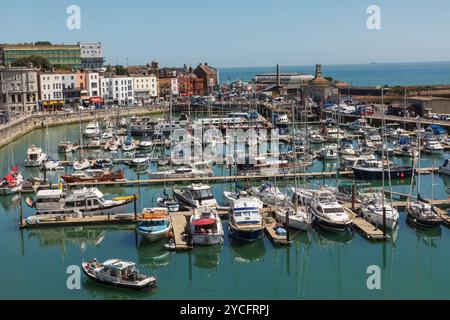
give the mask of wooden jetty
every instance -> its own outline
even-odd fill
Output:
[[[189,211],[187,212],[178,212],[170,213],[172,223],[172,227],[173,237],[175,244],[175,250],[189,250],[193,248],[190,237],[189,226],[189,220],[193,212]]]
[[[275,230],[275,227],[276,229],[278,223],[277,222],[273,217],[269,216],[265,217],[265,230],[266,234],[273,243],[279,245],[290,245],[290,241],[287,240],[286,236],[282,236],[277,234]]]

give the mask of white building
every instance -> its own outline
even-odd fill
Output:
[[[80,48],[81,66],[83,69],[92,70],[98,70],[103,69],[104,65],[104,60],[103,49],[102,45],[99,41],[98,43],[79,43]]]
[[[71,86],[70,81],[69,82],[70,76],[67,74],[63,75],[58,73],[59,74],[49,73],[43,73],[39,75],[40,80],[39,83],[40,88],[39,89],[40,97],[39,97],[41,101],[56,100],[63,99],[64,97],[63,90],[66,85]]]
[[[158,91],[158,87],[156,75],[133,75],[133,83],[134,95],[136,102],[144,103],[148,100],[152,98],[157,97]]]
[[[22,113],[31,112],[37,109],[38,97],[38,82],[37,69],[30,67],[0,67],[0,110],[9,113]]]
[[[100,78],[101,96],[106,103],[111,104],[123,105],[127,106],[131,106],[135,104],[134,92],[133,87],[133,77],[123,76],[114,76],[110,77],[104,77]]]
[[[101,96],[100,87],[100,75],[96,72],[86,72],[86,90],[88,91],[89,97],[97,97]]]

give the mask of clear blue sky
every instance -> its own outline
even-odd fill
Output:
[[[381,62],[448,61],[450,56],[450,44],[448,40],[450,28],[450,0],[421,1],[363,0],[328,1],[324,0],[305,1],[297,0],[167,0],[161,1],[145,0],[110,1],[90,0],[18,0],[3,2],[1,6],[2,16],[0,20],[0,42],[14,43],[47,40],[56,43],[66,43],[100,41],[104,44],[106,62],[124,64],[129,57],[129,64],[143,64],[155,59],[163,65],[195,64],[206,61],[215,66],[226,67],[281,65],[335,64]],[[366,27],[366,8],[373,3],[381,7],[382,30],[370,32]],[[74,3],[81,7],[81,30],[67,30],[66,25],[66,8]]]

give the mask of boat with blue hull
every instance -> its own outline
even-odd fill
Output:
[[[233,203],[230,214],[229,228],[230,236],[243,241],[253,241],[262,237],[264,230],[264,221],[257,202],[256,204],[251,198],[240,198]]]
[[[145,239],[151,241],[156,241],[167,236],[170,230],[171,226],[171,221],[167,208],[145,208],[142,213],[141,219],[139,221],[137,227],[137,232]]]

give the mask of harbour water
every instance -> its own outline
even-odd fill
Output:
[[[317,230],[306,233],[298,233],[293,236],[293,245],[289,247],[275,247],[265,238],[250,244],[235,243],[226,237],[222,246],[195,248],[188,252],[169,252],[164,247],[164,241],[150,244],[137,237],[133,226],[94,226],[30,229],[18,231],[19,207],[14,196],[0,197],[0,250],[3,262],[0,266],[2,277],[0,299],[230,299],[403,299],[407,298],[434,299],[449,299],[450,280],[447,273],[450,262],[450,230],[444,227],[430,231],[416,230],[406,224],[406,213],[401,214],[399,228],[394,231],[387,242],[369,242],[356,233],[340,235]],[[111,289],[97,285],[82,275],[80,289],[69,290],[66,283],[69,275],[65,272],[70,265],[76,265],[93,257],[102,260],[114,257],[135,261],[142,272],[158,276],[158,288],[150,294]],[[25,177],[40,174],[36,171],[23,168],[27,146],[35,144],[55,155],[58,142],[66,137],[77,142],[80,128],[76,125],[65,126],[45,129],[33,131],[0,150],[0,173],[5,174],[11,164],[11,153],[15,163],[21,165]],[[138,209],[155,205],[155,199],[162,191],[162,186],[154,187],[128,188],[118,187],[101,188],[107,198],[122,195],[139,194]],[[430,174],[422,177],[423,197],[429,198],[442,199],[448,198],[447,189],[450,185],[450,178],[436,174],[433,179]],[[367,268],[373,264],[381,268],[381,290],[369,290],[367,286]],[[229,183],[218,183],[211,186],[216,199],[222,203],[222,192],[235,187]],[[441,165],[442,156],[424,156],[422,167]],[[408,193],[409,181],[394,181],[392,190]],[[279,178],[277,182],[280,189],[286,189],[290,183]],[[316,184],[335,184],[334,179],[312,181]],[[132,169],[126,169],[126,177],[130,179],[138,177]],[[320,161],[308,170],[318,171],[323,169]],[[215,167],[215,174],[226,174],[226,170],[221,167]],[[24,203],[23,208],[25,217],[33,213]],[[56,183],[58,178],[56,173],[50,173],[49,178]],[[333,170],[334,163],[328,163],[324,170]],[[227,221],[222,221],[227,231]]]
[[[323,65],[323,71],[325,76],[329,76],[338,80],[348,82],[356,86],[377,86],[390,85],[388,86],[403,85],[448,84],[450,77],[450,62],[420,62],[416,63],[380,63],[370,64],[344,65]],[[237,80],[249,81],[253,78],[255,74],[268,73],[275,73],[275,66],[269,66],[265,67],[224,68],[220,69],[220,82],[225,83]],[[281,72],[286,73],[297,73],[314,75],[315,70],[315,66],[309,65],[305,66],[281,66]]]

